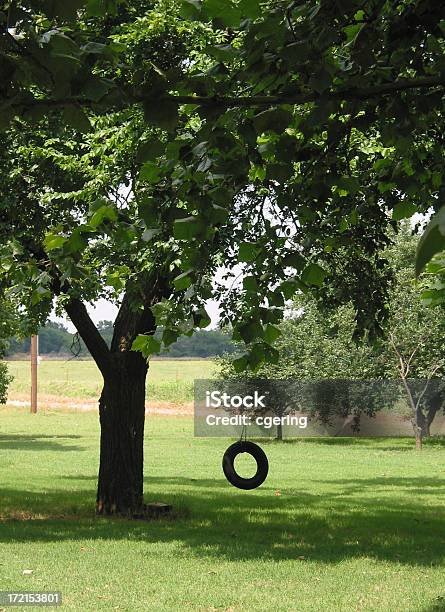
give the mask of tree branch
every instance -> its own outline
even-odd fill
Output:
[[[352,88],[320,93],[312,91],[298,93],[293,95],[255,96],[214,96],[210,97],[191,95],[163,95],[155,97],[148,95],[122,96],[129,103],[155,102],[161,104],[167,101],[172,101],[178,104],[189,104],[201,106],[219,106],[224,108],[235,107],[265,107],[286,104],[292,105],[313,102],[320,100],[364,100],[378,96],[384,96],[412,89],[421,89],[445,86],[445,76],[431,76],[414,79],[402,79],[392,82],[366,88]],[[77,104],[94,107],[97,103],[87,98],[77,97],[62,99],[37,99],[24,103],[19,102],[11,104],[7,102],[9,108],[38,107],[59,108],[68,105]]]
[[[65,305],[65,309],[70,319],[75,326],[81,337],[91,354],[103,376],[109,373],[111,366],[110,352],[107,345],[89,315],[85,306],[82,301],[76,298],[72,298]]]
[[[118,352],[130,351],[134,339],[140,334],[153,334],[156,330],[156,322],[151,309],[152,305],[159,301],[164,297],[168,297],[170,294],[168,283],[160,274],[150,278],[146,279],[141,289],[137,289],[131,282],[127,283],[124,296],[117,316],[114,325],[114,331],[111,346],[111,353]],[[135,296],[135,292],[139,294],[139,298],[142,298],[143,305],[143,309],[134,309],[132,306],[132,300]]]
[[[437,364],[433,369],[429,377],[427,378],[426,383],[423,389],[419,395],[418,400],[416,404],[416,409],[418,408],[423,397],[426,392],[427,389],[431,380],[436,372],[441,366],[441,364]]]

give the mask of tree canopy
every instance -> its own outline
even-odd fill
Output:
[[[105,238],[117,256],[102,268],[101,288],[105,277],[120,289],[127,283],[131,267],[122,262],[137,243],[139,269],[147,259],[162,261],[164,290],[157,291],[155,315],[165,329],[165,344],[208,320],[202,306],[211,295],[222,300],[225,320],[252,349],[237,364],[254,368],[264,359],[277,360],[271,341],[285,301],[298,290],[328,286],[333,304],[353,300],[359,330],[379,335],[385,314],[385,277],[379,252],[386,244],[387,224],[439,205],[442,193],[443,7],[425,0],[396,3],[343,1],[276,3],[186,1],[156,3],[146,12],[137,4],[110,2],[34,3],[21,2],[4,14],[4,64],[9,67],[1,105],[3,120],[20,122],[45,116],[53,126],[34,141],[24,165],[39,172],[47,165],[59,170],[58,185],[45,176],[40,187],[51,212],[41,224],[45,254],[64,279],[58,291],[73,293],[86,255],[92,263],[80,297],[93,300],[100,292],[91,280],[91,268],[103,258],[97,238]],[[208,279],[220,265],[232,268],[237,264],[243,269],[243,282],[212,289]],[[148,355],[161,347],[143,333],[134,346]],[[34,287],[34,301],[54,291],[49,280]],[[123,201],[120,185],[127,184],[134,197],[131,204]],[[84,219],[73,231],[73,219],[67,218],[68,206]],[[340,252],[343,269],[327,278],[325,267],[334,269]],[[17,133],[4,151],[19,147]],[[168,47],[171,56],[155,52]]]

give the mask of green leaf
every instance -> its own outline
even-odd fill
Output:
[[[88,117],[84,111],[80,106],[70,105],[63,108],[63,117],[67,124],[76,130],[80,132],[85,133],[90,132],[92,128],[90,121]]]
[[[442,185],[443,181],[443,177],[441,172],[437,171],[436,171],[432,173],[432,183],[434,188],[438,189]]]
[[[297,64],[301,64],[309,59],[311,52],[311,47],[308,41],[297,41],[299,42],[294,42],[284,47],[280,52],[281,57],[289,61]]]
[[[238,258],[239,262],[250,262],[255,260],[258,254],[257,248],[256,248],[255,244],[244,242],[240,244]]]
[[[156,210],[156,206],[155,199],[151,196],[144,196],[139,198],[138,205],[138,213],[139,217],[143,219],[144,222],[147,227],[154,225],[158,222],[158,215]]]
[[[281,330],[277,327],[271,324],[268,324],[265,329],[264,335],[265,341],[269,344],[273,344],[276,339],[282,335],[282,334]]]
[[[229,214],[229,211],[221,206],[217,205],[218,204],[213,204],[211,210],[211,220],[212,224],[220,224],[224,223],[227,219]]]
[[[346,44],[353,43],[363,28],[365,24],[359,23],[358,24],[354,24],[352,25],[346,26],[343,30],[346,36]]]
[[[298,253],[292,253],[285,256],[283,260],[283,266],[287,267],[291,267],[297,270],[302,270],[305,264],[305,260],[303,256]]]
[[[37,290],[32,291],[31,298],[31,303],[33,306],[37,304],[43,300],[51,297],[51,293],[47,288],[40,286],[35,289]]]
[[[82,52],[86,54],[99,55],[103,55],[109,47],[107,45],[103,43],[93,42],[91,41],[81,47]]]
[[[199,19],[201,15],[202,4],[202,0],[181,0],[181,4],[180,11],[181,16],[185,18],[195,19]]]
[[[87,16],[104,17],[108,15],[117,15],[117,0],[87,0]]]
[[[263,345],[259,344],[255,344],[250,351],[248,355],[248,359],[249,367],[252,371],[256,371],[261,363],[265,360],[265,349]]]
[[[152,161],[158,157],[164,154],[165,150],[165,144],[158,140],[154,140],[147,142],[143,143],[139,146],[137,154],[137,162],[142,163],[148,161]]]
[[[295,279],[289,279],[282,282],[280,286],[280,289],[286,299],[291,299],[301,287],[299,282]]]
[[[179,118],[178,111],[178,105],[175,101],[165,99],[161,101],[155,101],[149,100],[144,102],[143,106],[144,110],[144,115],[146,122],[154,125],[169,132],[174,132],[178,123]]]
[[[89,221],[90,226],[95,229],[100,225],[106,220],[115,221],[117,218],[117,213],[116,209],[112,206],[103,205],[98,209],[96,210]]]
[[[323,285],[323,282],[326,275],[327,274],[323,268],[317,264],[311,263],[304,269],[302,273],[301,280],[308,285],[312,285],[320,287]]]
[[[82,230],[78,228],[71,234],[65,245],[65,249],[64,249],[66,253],[78,253],[84,250],[88,243],[86,239],[82,234]]]
[[[243,288],[247,291],[256,293],[258,290],[258,286],[256,278],[253,276],[248,276],[243,279]]]
[[[148,182],[152,184],[156,184],[160,182],[162,178],[160,166],[153,162],[147,162],[143,164],[143,165],[139,173],[139,180]]]
[[[203,223],[200,219],[195,216],[190,216],[185,218],[175,220],[173,228],[173,232],[174,238],[181,240],[189,240],[189,241],[199,234],[203,229]]]
[[[81,87],[81,91],[84,95],[87,98],[97,102],[103,98],[110,90],[112,86],[111,82],[103,78],[101,78],[96,75],[90,75],[86,80],[82,82]]]
[[[168,299],[164,299],[150,307],[151,310],[155,318],[157,324],[160,325],[165,323],[172,309],[172,304]]]
[[[353,177],[344,176],[339,178],[336,182],[337,189],[340,195],[355,195],[360,189],[360,184],[357,178]]]
[[[332,76],[325,68],[321,67],[309,80],[309,84],[314,90],[320,94],[329,88],[332,83]]]
[[[268,301],[271,307],[272,306],[280,307],[284,306],[284,299],[281,290],[276,290],[272,292],[271,292],[267,295]]]
[[[399,202],[394,206],[392,216],[392,220],[399,221],[406,218],[409,218],[415,214],[418,210],[415,204],[407,200]]]
[[[51,251],[60,248],[64,245],[68,238],[62,236],[49,233],[45,237],[44,241],[45,251]]]
[[[264,338],[264,332],[263,327],[260,322],[255,320],[252,320],[245,323],[238,325],[238,330],[239,334],[246,344],[247,344],[258,338]]]
[[[442,207],[432,218],[420,240],[418,245],[416,257],[416,275],[418,276],[424,268],[427,263],[431,260],[433,256],[442,251],[445,250],[445,207]]]
[[[119,291],[125,287],[125,282],[121,277],[119,271],[117,271],[107,275],[106,279],[106,283],[107,285],[112,287],[117,291]]]
[[[292,113],[282,108],[275,108],[266,110],[258,114],[252,119],[256,130],[260,134],[264,132],[271,131],[277,133],[281,133],[292,123]]]
[[[247,357],[244,355],[232,361],[232,363],[233,367],[236,373],[240,373],[245,370],[246,370],[248,366],[248,362]]]
[[[45,45],[49,45],[51,56],[58,58],[64,58],[75,63],[80,63],[79,57],[81,54],[81,49],[74,40],[58,29],[52,29],[43,33],[40,39],[40,42]]]
[[[211,323],[211,319],[208,314],[205,308],[203,307],[193,314],[194,318],[194,324],[200,328],[206,328]]]
[[[278,350],[270,346],[265,346],[265,353],[264,357],[266,362],[269,363],[274,364],[278,364],[280,359],[280,354]]]
[[[238,49],[229,44],[225,45],[211,45],[207,46],[205,50],[207,54],[217,60],[218,62],[223,63],[231,62],[232,61],[239,56],[240,52]]]
[[[189,288],[192,283],[191,271],[187,271],[179,275],[175,278],[174,277],[173,284],[174,286],[177,291],[183,290]]]
[[[226,26],[235,28],[240,25],[241,15],[241,11],[235,6],[227,0],[223,2],[220,0],[204,0],[203,5],[203,9],[206,15],[211,19],[218,19]]]
[[[165,329],[163,332],[162,336],[162,340],[163,344],[167,347],[174,343],[178,339],[179,335],[179,333],[173,330],[169,329]]]
[[[254,19],[261,15],[262,9],[258,0],[240,0],[239,4],[239,8],[242,15],[247,18]]]
[[[138,335],[132,344],[131,350],[135,351],[140,352],[145,356],[143,357],[148,357],[153,354],[160,352],[161,347],[161,343],[157,340],[151,335]]]

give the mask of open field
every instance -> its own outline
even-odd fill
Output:
[[[191,418],[150,417],[146,425],[146,500],[173,502],[177,515],[174,520],[144,522],[93,518],[98,449],[98,426],[96,414],[46,411],[33,417],[20,409],[0,408],[0,590],[62,590],[66,610],[176,611],[185,610],[240,612],[251,611],[423,611],[444,610],[445,530],[445,489],[444,446],[431,440],[420,454],[414,451],[412,439],[365,440],[331,439],[281,443],[261,441],[270,461],[270,475],[264,486],[246,493],[233,488],[224,480],[220,464],[228,439],[193,439]]]
[[[216,366],[212,361],[200,360],[153,360],[150,365],[149,373],[147,379],[147,398],[151,401],[162,401],[176,403],[192,402],[193,397],[193,380],[200,378],[211,378]],[[89,399],[97,401],[100,394],[102,383],[102,376],[93,361],[47,361],[43,360],[39,367],[39,395],[44,396],[57,396],[82,400]],[[15,377],[9,389],[9,398],[29,400],[30,384],[30,363],[23,361],[10,361],[8,365],[10,373]]]

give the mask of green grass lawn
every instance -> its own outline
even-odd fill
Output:
[[[233,488],[224,480],[220,464],[228,439],[193,439],[191,418],[149,418],[146,431],[146,500],[172,502],[178,516],[173,520],[145,522],[94,518],[93,513],[98,455],[98,415],[49,411],[33,416],[21,409],[0,409],[0,590],[62,590],[65,610],[178,611],[182,610],[271,611],[291,610],[314,611],[423,611],[444,610],[445,594],[445,478],[444,447],[436,441],[417,454],[411,440],[325,439],[321,441],[262,442],[270,461],[270,476],[261,488],[247,493]],[[33,570],[32,575],[22,575],[25,569]]]
[[[215,368],[213,361],[199,360],[155,360],[151,362],[147,382],[147,398],[154,400],[162,400],[174,402],[193,401],[193,380],[201,378],[210,378]],[[39,367],[39,393],[76,398],[98,398],[101,389],[102,379],[99,371],[93,361],[43,361]],[[10,393],[29,393],[30,385],[30,362],[16,361],[8,362],[9,371],[15,377],[10,387]]]

